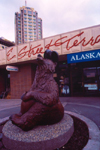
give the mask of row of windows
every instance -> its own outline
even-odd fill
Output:
[[[28,34],[34,34],[32,32],[28,32]],[[27,34],[26,30],[24,33],[25,34]]]
[[[25,35],[24,37],[34,38],[33,37],[33,36],[28,35],[30,36]]]
[[[31,26],[34,24],[35,25],[37,24],[35,23],[29,25],[28,24],[29,27],[33,27]],[[23,25],[26,26],[27,26],[27,25],[27,24]]]
[[[32,30],[36,31],[36,29],[28,28],[29,31],[34,31]],[[25,31],[27,31],[27,28],[24,28]],[[18,30],[21,30],[21,28],[18,28]],[[40,31],[39,30],[39,32],[40,32]]]
[[[36,15],[32,15],[34,16],[25,14],[24,15],[25,18],[26,16],[36,18]]]
[[[28,18],[29,19],[25,18],[23,19],[26,20],[32,21],[32,19]],[[36,22],[36,19],[33,19],[34,22]],[[39,22],[38,21],[38,23],[39,23]]]
[[[29,28],[33,28],[32,27],[36,28],[36,26],[28,25]],[[27,25],[24,25],[24,27],[27,27]],[[20,26],[19,25],[19,27],[20,27]]]
[[[36,13],[31,11],[28,11],[28,14],[31,15],[36,15]],[[27,10],[24,10],[25,15],[27,12]]]

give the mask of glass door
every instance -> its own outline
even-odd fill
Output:
[[[64,96],[65,97],[70,95],[70,91],[69,80],[69,69],[68,64],[67,64],[63,62],[63,64],[62,62],[59,66],[59,96],[62,96],[60,97]]]
[[[71,69],[72,71],[71,70],[72,78],[72,95],[75,96],[82,96],[83,94],[83,88],[82,75],[82,67],[77,64],[74,66],[73,65]]]

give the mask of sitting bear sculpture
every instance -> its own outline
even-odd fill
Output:
[[[56,123],[60,121],[63,117],[64,113],[64,109],[59,99],[59,93],[58,86],[53,77],[53,74],[55,70],[56,64],[57,66],[58,54],[54,51],[46,50],[44,54],[44,58],[39,54],[37,58],[38,65],[36,71],[35,76],[31,89],[27,92],[24,93],[21,98],[22,100],[21,106],[21,110],[19,114],[16,114],[12,115],[10,119],[11,119],[12,123],[16,125],[22,129],[22,130],[26,131],[30,130],[34,127],[38,125],[48,125]]]

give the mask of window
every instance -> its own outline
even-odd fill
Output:
[[[32,27],[32,25],[28,25],[28,27]]]
[[[29,34],[32,34],[32,32],[29,32]]]
[[[21,38],[18,38],[18,40],[21,40]]]
[[[36,14],[34,11],[33,13],[34,17]]]
[[[33,38],[34,37],[29,35],[29,38]]]
[[[22,22],[18,21],[19,24]]]
[[[21,34],[18,34],[19,37],[21,37]]]
[[[32,19],[28,18],[29,21],[32,21]]]
[[[18,27],[20,27],[22,26],[18,24]]]
[[[24,18],[25,17],[28,15],[24,14]]]
[[[32,29],[27,29],[30,31],[32,31]]]
[[[27,41],[27,39],[24,40]]]
[[[28,17],[32,17],[33,16],[28,14]]]
[[[27,27],[27,25],[24,25],[24,27]]]
[[[21,33],[21,31],[18,31],[18,33]]]
[[[39,19],[38,18],[38,22],[41,22],[43,20]]]
[[[24,36],[27,37],[27,35]]]
[[[21,30],[21,28],[18,28],[18,30]]]
[[[27,30],[27,28],[24,28],[24,30]]]
[[[24,20],[27,20],[27,18],[24,18]]]
[[[26,9],[32,9],[30,7],[26,7]]]
[[[27,24],[27,21],[24,21],[25,24]]]
[[[26,30],[24,33],[25,34],[27,34]]]
[[[29,41],[33,41],[33,39],[29,39]]]
[[[18,14],[18,17],[20,17],[20,14]]]
[[[19,20],[20,20],[19,16],[18,19]]]
[[[32,12],[30,11],[28,11],[28,14],[32,15]]]
[[[32,22],[28,22],[28,24],[32,24]]]
[[[34,22],[36,22],[36,19],[33,19]]]
[[[26,10],[24,10],[25,15],[26,14]]]

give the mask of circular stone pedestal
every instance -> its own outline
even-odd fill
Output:
[[[26,132],[21,129],[18,127],[14,125],[13,125],[11,121],[8,121],[4,126],[2,131],[3,135],[3,143],[5,147],[11,150],[53,150],[57,148],[59,148],[65,144],[66,144],[68,140],[69,140],[72,135],[74,130],[73,121],[73,120],[69,115],[65,114],[62,120],[58,123],[51,125],[42,126],[38,126],[29,131]]]

